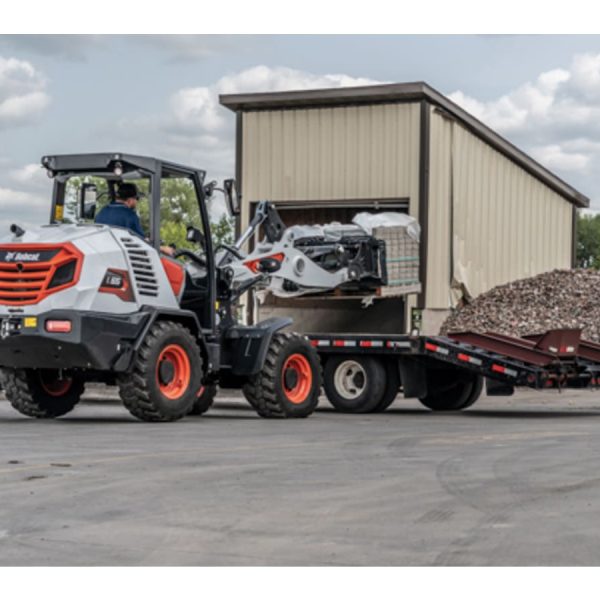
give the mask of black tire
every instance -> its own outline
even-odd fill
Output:
[[[275,333],[272,337],[262,370],[257,374],[251,377],[243,387],[243,393],[250,404],[262,418],[304,418],[313,413],[317,406],[322,382],[319,356],[305,337],[295,333]]]
[[[131,414],[144,421],[161,422],[178,420],[189,414],[197,398],[197,392],[201,387],[203,363],[197,342],[188,329],[178,323],[167,321],[161,321],[154,324],[145,337],[136,355],[130,372],[119,376],[117,382],[122,401]]]
[[[371,412],[384,412],[394,402],[400,390],[400,384],[401,384],[398,365],[397,361],[393,360],[394,361],[386,361],[385,366],[385,371],[386,383],[383,397]]]
[[[350,413],[365,413],[372,412],[383,399],[386,385],[386,372],[383,363],[374,357],[355,355],[340,355],[329,358],[325,364],[324,373],[324,390],[329,401],[338,411]]]
[[[84,380],[74,375],[66,375],[60,380],[57,370],[14,369],[4,368],[2,372],[2,384],[6,397],[15,409],[26,416],[42,419],[51,419],[67,414],[77,405],[84,391]]]
[[[428,371],[428,391],[426,396],[419,398],[421,404],[434,411],[456,411],[463,410],[474,404],[480,396],[483,386],[483,378],[477,374],[465,372],[460,372],[450,369]]]
[[[208,411],[211,407],[213,405],[214,399],[217,393],[217,385],[215,384],[203,385],[200,393],[197,397],[190,411],[189,415],[201,415]]]

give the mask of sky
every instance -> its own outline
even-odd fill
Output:
[[[195,35],[69,36],[47,35],[0,35],[0,233],[12,222],[27,225],[47,222],[52,184],[38,164],[44,154],[114,151],[152,155],[206,169],[209,179],[221,180],[234,174],[234,115],[218,104],[218,93],[260,92],[417,81],[425,81],[455,101],[591,199],[593,209],[600,210],[600,36],[500,35]]]

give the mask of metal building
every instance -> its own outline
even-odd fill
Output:
[[[375,326],[396,331],[409,330],[413,307],[421,309],[423,332],[435,333],[442,320],[464,295],[475,296],[499,284],[558,268],[571,268],[575,258],[576,209],[590,205],[587,198],[440,93],[423,82],[350,88],[220,96],[221,104],[236,112],[236,176],[243,196],[242,227],[246,224],[257,200],[273,200],[286,223],[324,223],[335,219],[346,223],[359,210],[403,210],[416,217],[421,225],[420,274],[422,293],[405,301],[383,300],[364,310],[354,300],[304,299],[270,302],[260,313],[299,310],[304,330],[323,328],[357,330]]]

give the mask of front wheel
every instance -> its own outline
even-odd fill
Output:
[[[306,338],[294,333],[277,333],[272,336],[263,367],[258,374],[251,376],[243,388],[244,395],[260,416],[268,418],[302,418],[311,415],[317,406],[321,383],[320,364],[318,355]]]
[[[119,392],[125,406],[135,417],[145,421],[172,421],[180,419],[190,413],[197,398],[198,391],[201,387],[203,365],[200,350],[191,332],[179,323],[167,321],[161,321],[154,324],[145,337],[134,359],[133,367],[130,373],[120,375],[118,379]]]
[[[43,419],[55,418],[68,413],[77,405],[84,390],[84,380],[74,375],[63,374],[57,370],[47,369],[7,369],[2,369],[2,384],[6,397],[15,409],[26,416]]]

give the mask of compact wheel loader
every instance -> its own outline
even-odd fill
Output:
[[[227,257],[239,254],[235,246],[212,247],[207,199],[215,185],[205,183],[205,171],[153,158],[117,153],[98,154],[45,156],[41,163],[54,182],[49,224],[25,230],[15,223],[0,241],[0,372],[5,395],[15,409],[30,417],[53,418],[66,414],[78,404],[87,382],[102,382],[118,386],[123,405],[136,417],[145,421],[173,421],[190,414],[201,414],[211,406],[218,385],[223,388],[242,388],[250,404],[261,417],[306,417],[314,411],[322,382],[318,355],[305,336],[282,331],[291,324],[291,319],[275,318],[246,327],[235,319],[235,304],[241,295],[264,277],[262,272],[273,268],[273,260],[253,265],[257,277],[234,287]],[[195,192],[202,228],[188,227],[187,241],[196,244],[196,249],[176,249],[172,256],[161,253],[161,184],[173,178],[185,179]],[[99,188],[89,181],[102,181],[112,201],[119,183],[147,181],[150,225],[145,239],[121,227],[93,223]],[[231,210],[236,211],[237,198],[233,180],[227,180],[224,187]],[[81,182],[73,195],[71,180]],[[75,217],[67,217],[75,205]]]

